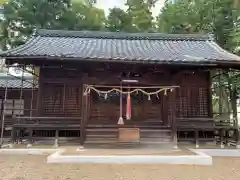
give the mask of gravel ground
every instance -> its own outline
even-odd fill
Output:
[[[51,164],[46,164],[45,161],[46,157],[42,156],[8,155],[0,155],[0,179],[3,180],[236,180],[240,179],[240,159],[234,158],[214,158],[214,166],[202,166],[156,165],[93,165],[89,164],[87,165],[75,165],[65,164],[61,165]]]

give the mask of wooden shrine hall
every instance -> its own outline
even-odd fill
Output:
[[[32,67],[32,74],[38,78],[38,89],[34,106],[37,110],[30,115],[22,114],[11,118],[17,120],[12,125],[12,141],[18,140],[18,130],[27,132],[29,142],[42,138],[53,138],[57,144],[59,139],[64,138],[70,141],[75,141],[82,144],[87,143],[116,143],[120,142],[135,143],[171,143],[176,145],[177,141],[182,139],[196,142],[208,140],[218,141],[216,135],[221,143],[228,139],[227,135],[229,131],[233,132],[231,138],[238,142],[238,125],[227,121],[213,118],[212,103],[211,72],[218,69],[240,68],[240,57],[226,51],[216,44],[212,36],[208,35],[141,33],[101,32],[50,30],[37,30],[25,44],[14,49],[1,53],[1,57],[6,58],[6,65],[10,67],[16,64],[24,69],[28,66]],[[2,130],[6,126],[3,121]],[[8,99],[7,92],[4,99]]]

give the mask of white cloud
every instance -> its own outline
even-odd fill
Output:
[[[108,13],[110,8],[118,7],[126,10],[126,5],[125,7],[126,0],[97,0],[97,7],[101,8],[105,10],[106,16]],[[155,8],[153,8],[153,15],[156,16],[160,13],[160,11],[164,4],[165,0],[159,0],[156,4]]]
[[[154,16],[155,16],[155,17],[159,15],[160,12],[164,5],[165,1],[166,0],[159,0],[156,4],[152,11]]]
[[[118,7],[122,9],[126,9],[125,5],[126,1],[127,0],[97,0],[97,7],[104,9],[106,14],[108,14],[110,8]]]

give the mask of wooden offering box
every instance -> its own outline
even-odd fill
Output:
[[[140,142],[140,132],[139,128],[119,128],[119,141],[122,142]]]

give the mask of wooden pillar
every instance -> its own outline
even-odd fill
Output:
[[[11,139],[13,145],[16,141],[16,129],[13,125],[11,133]]]
[[[171,115],[172,113],[171,117],[172,123],[171,122],[172,126],[172,135],[174,146],[177,147],[177,133],[176,118],[176,96],[175,98],[176,92],[175,94],[176,90],[174,89],[173,88],[172,92],[168,93],[170,94],[171,110],[172,111]]]
[[[1,100],[1,109],[0,109],[0,117],[1,119],[0,120],[1,125],[3,123],[3,120],[4,119],[3,116],[4,116],[4,100]],[[1,131],[3,131],[3,135],[4,135],[4,127],[1,126],[0,129]],[[2,142],[0,143],[0,146],[2,145]],[[3,129],[2,129],[3,128]],[[1,132],[2,133],[2,132]]]
[[[32,146],[33,138],[32,140],[33,130],[34,129],[30,128],[27,130],[29,131],[28,140],[28,147]]]
[[[211,73],[209,70],[208,77],[208,105],[209,103],[208,109],[208,113],[209,117],[213,117],[213,111],[212,96],[212,78]]]
[[[38,84],[37,99],[37,106],[36,104],[37,113],[36,111],[37,116],[40,116],[42,112],[41,113],[42,104],[41,106],[42,100],[42,87],[43,89],[42,83],[42,79],[40,73],[39,75]]]
[[[2,147],[3,143],[3,138],[4,132],[5,126],[4,128],[5,124],[5,111],[8,95],[8,79],[7,77],[6,84],[4,95],[4,107],[1,118],[2,123],[1,121],[1,126],[0,141],[0,148]],[[8,66],[7,75],[8,77],[9,72],[9,68]]]
[[[232,84],[231,100],[231,103],[233,112],[234,126],[236,128],[238,139],[237,137],[236,146],[238,148],[240,148],[240,132],[238,119],[237,104],[237,92],[236,85],[234,84]]]
[[[240,135],[239,128],[235,128],[234,133],[236,144],[236,148],[238,148],[239,150],[240,146],[239,144],[240,140]]]
[[[86,86],[87,85],[83,85],[82,92],[82,113],[81,117],[80,130],[80,144],[81,146],[84,145],[85,139],[85,124],[87,117],[87,106],[88,96],[86,92],[85,94]]]
[[[168,116],[169,116],[168,113],[168,109],[170,108],[169,104],[168,100],[169,102],[169,99],[171,100],[171,98],[169,98],[168,99],[166,95],[163,95],[161,96],[162,100],[161,98],[162,102],[160,103],[164,104],[162,106],[161,112],[162,110],[162,120],[165,126],[166,125],[169,127],[171,127],[172,121],[171,123],[172,118],[171,121]]]
[[[59,147],[59,130],[56,130],[55,133],[55,139],[54,146],[55,148]]]
[[[199,130],[197,129],[195,129],[195,144],[196,148],[199,148]]]
[[[224,129],[220,129],[219,131],[220,135],[220,147],[223,148],[224,148]]]

